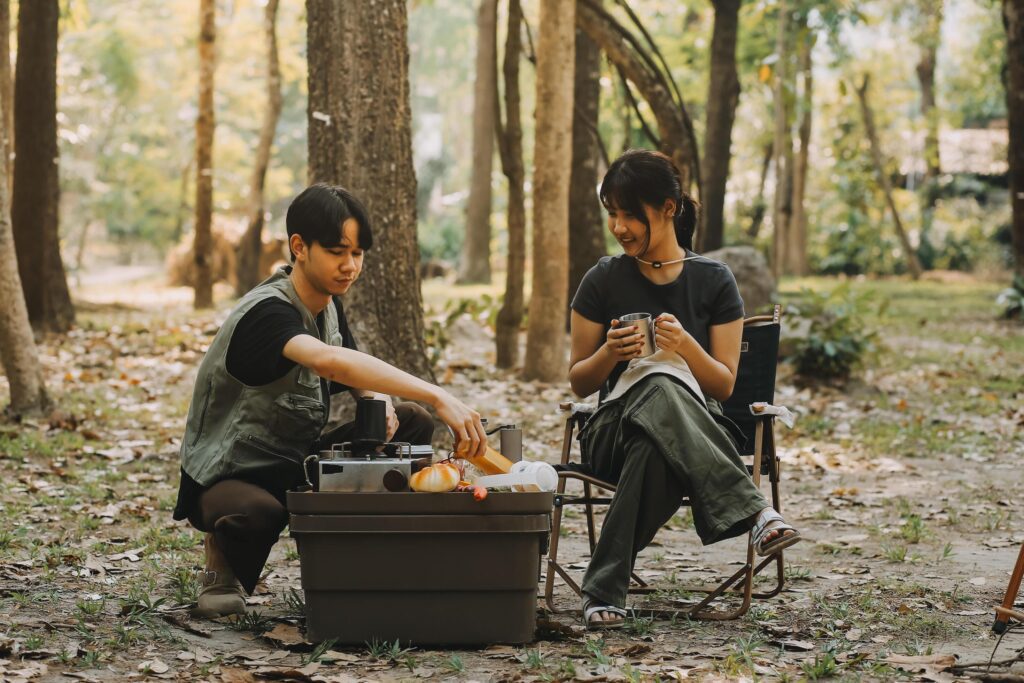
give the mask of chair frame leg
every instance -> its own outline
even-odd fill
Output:
[[[679,617],[713,621],[737,619],[747,612],[753,599],[768,599],[781,593],[785,584],[785,565],[782,551],[767,557],[756,564],[754,552],[748,535],[746,562],[737,571],[714,587],[694,587],[685,590],[706,593],[706,597],[699,603],[687,609],[643,609],[642,613],[664,618]],[[556,574],[578,596],[582,599],[582,587],[557,560],[559,534],[563,511],[560,497],[553,513],[553,530],[548,556],[544,595],[544,601],[549,611],[556,614],[574,612],[574,608],[559,608],[554,603],[554,583]],[[753,477],[755,486],[760,488],[762,462],[767,459],[772,505],[781,512],[779,485],[781,469],[776,453],[772,431],[765,432],[765,425],[770,423],[770,418],[757,423],[755,434]],[[589,548],[592,556],[596,543],[593,486],[589,481],[583,480],[584,497],[582,501],[586,509]],[[776,567],[774,587],[764,592],[753,592],[753,579],[774,562]],[[712,603],[728,592],[742,592],[743,596],[740,605],[730,610],[718,610],[711,607]],[[567,464],[571,447],[574,424],[570,417],[567,422],[563,445],[562,462]],[[637,585],[629,589],[629,594],[645,594],[656,590],[633,572],[630,577]],[[556,492],[558,496],[564,496],[567,478],[560,476]]]
[[[1015,567],[1013,571],[1001,606],[996,609],[996,616],[992,628],[993,632],[1001,635],[1007,630],[1009,619],[1021,613],[1012,610],[1024,578],[1024,544],[1022,544]]]

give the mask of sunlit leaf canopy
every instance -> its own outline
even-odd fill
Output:
[[[190,231],[196,79],[196,3],[189,0],[119,2],[67,0],[64,4],[59,63],[59,90],[63,233],[72,245],[88,224],[93,238],[104,234],[119,252],[163,251]],[[807,191],[812,265],[819,270],[892,272],[901,268],[871,169],[851,84],[870,70],[881,142],[896,166],[911,167],[921,159],[923,128],[914,44],[925,25],[933,0],[859,2],[832,0],[808,4],[808,30],[816,33],[811,168]],[[472,141],[466,126],[472,110],[475,7],[461,0],[420,0],[409,4],[410,69],[421,254],[451,261],[457,257],[468,190]],[[219,2],[216,89],[215,193],[216,223],[229,230],[241,230],[262,104],[264,51],[260,26],[263,3],[258,0]],[[1006,117],[1000,79],[1006,54],[998,4],[988,0],[951,0],[945,3],[936,84],[940,128],[985,127]],[[737,54],[742,91],[734,131],[726,207],[726,243],[742,242],[757,196],[764,146],[771,141],[777,2],[764,1],[743,3]],[[286,202],[306,183],[306,109],[305,13],[302,3],[282,3],[278,23],[284,102],[267,183],[270,231],[282,232]],[[635,0],[630,5],[655,40],[669,65],[702,141],[714,10],[709,2]],[[936,244],[938,266],[950,267],[983,251],[992,232],[1008,221],[1008,208],[976,201],[983,192],[960,188],[938,206],[930,239]],[[651,146],[635,117],[623,127],[624,87],[615,71],[605,64],[599,130],[610,154],[631,146]],[[533,68],[522,69],[527,168],[532,155]],[[494,170],[496,245],[503,249],[505,186],[497,164]],[[919,206],[911,187],[896,194],[909,225],[916,225]],[[538,32],[536,0],[523,3],[533,37]],[[969,186],[978,179],[965,173],[952,181]],[[617,17],[625,17],[616,0],[604,3]]]

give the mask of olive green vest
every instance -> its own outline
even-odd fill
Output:
[[[299,298],[289,277],[291,266],[285,266],[245,295],[230,313],[214,338],[199,368],[180,452],[182,469],[200,485],[207,487],[223,479],[237,477],[276,480],[280,475],[295,480],[302,475],[301,464],[314,446],[327,420],[329,396],[322,395],[320,378],[305,366],[297,365],[277,381],[261,386],[247,386],[233,377],[226,369],[227,350],[238,322],[255,304],[273,297],[289,302],[300,311],[306,331],[330,346],[342,346],[336,309],[332,302],[324,310],[324,330],[318,330],[315,319]]]

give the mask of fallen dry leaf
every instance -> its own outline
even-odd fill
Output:
[[[278,624],[270,631],[263,634],[263,638],[287,648],[305,644],[305,639],[297,627],[290,624]]]

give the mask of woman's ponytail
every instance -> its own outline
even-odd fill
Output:
[[[697,224],[699,205],[695,199],[684,191],[678,200],[678,207],[673,218],[675,235],[679,245],[689,250],[693,250],[693,238]]]

